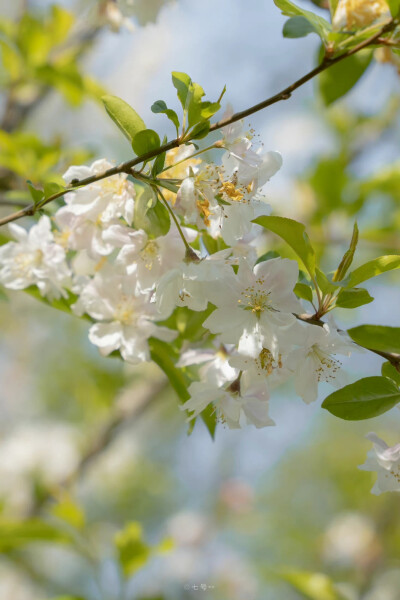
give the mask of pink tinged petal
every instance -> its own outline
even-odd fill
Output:
[[[92,326],[89,331],[89,339],[94,345],[98,346],[102,355],[108,355],[113,351],[119,349],[122,341],[122,330],[120,322],[112,322],[110,323],[97,323]]]

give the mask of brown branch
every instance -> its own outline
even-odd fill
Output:
[[[332,57],[327,54],[320,64],[298,80],[275,95],[243,111],[236,113],[229,118],[217,122],[211,125],[210,132],[218,130],[272,105],[280,101],[289,99],[294,91],[327,69],[367,47],[376,44],[382,35],[394,29],[397,23],[393,19],[383,27],[378,33],[338,56]],[[163,145],[156,149],[120,164],[99,174],[80,180],[73,181],[65,190],[47,198],[43,203],[33,204],[23,210],[0,219],[0,226],[16,220],[25,216],[31,216],[41,208],[55,199],[79,187],[85,186],[120,173],[127,173],[134,176],[133,168],[137,165],[152,159],[165,152],[191,141],[192,137],[190,135],[183,137],[179,137]]]

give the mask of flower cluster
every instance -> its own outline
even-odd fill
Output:
[[[307,403],[317,399],[319,382],[341,384],[341,365],[336,355],[349,355],[354,346],[332,325],[319,326],[298,320],[304,309],[294,290],[299,277],[298,262],[280,257],[263,260],[258,249],[263,240],[261,227],[252,222],[257,216],[269,214],[270,209],[262,193],[263,186],[281,168],[282,160],[278,152],[264,152],[251,131],[245,132],[240,122],[223,129],[223,138],[215,144],[216,151],[224,151],[220,164],[203,162],[193,146],[186,145],[167,154],[164,168],[156,179],[143,170],[135,181],[124,172],[102,179],[102,174],[112,166],[106,160],[98,160],[89,167],[70,167],[64,177],[68,184],[90,177],[93,183],[66,193],[65,202],[51,217],[43,216],[28,232],[18,226],[9,226],[14,239],[0,248],[0,282],[11,290],[36,286],[48,301],[63,297],[75,314],[90,319],[89,339],[105,356],[117,351],[124,360],[136,364],[151,359],[151,338],[171,344],[180,357],[176,364],[190,380],[187,388],[191,398],[182,406],[193,419],[210,405],[221,421],[235,429],[248,422],[259,428],[274,424],[268,410],[270,390],[293,378],[297,393]],[[197,324],[202,333],[191,339],[180,336],[179,320],[172,317],[183,309],[191,314],[205,312]],[[161,234],[152,227],[151,214],[159,219],[158,205],[171,225]],[[143,193],[147,195],[143,212]]]

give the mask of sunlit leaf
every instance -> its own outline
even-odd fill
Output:
[[[385,377],[374,376],[359,380],[336,391],[331,394],[323,401],[322,406],[335,416],[345,420],[360,420],[369,419],[380,415],[386,412],[395,406],[400,400],[400,391],[397,385],[392,381]]]
[[[106,95],[101,98],[103,102],[106,110],[109,115],[126,137],[127,137],[131,142],[138,132],[146,129],[145,123],[134,109],[127,103],[123,100],[115,96]]]
[[[394,327],[375,325],[361,325],[348,330],[348,333],[355,342],[363,347],[383,352],[387,352],[391,353],[400,354],[400,327]]]
[[[287,243],[301,259],[310,275],[314,276],[315,272],[315,253],[307,234],[304,225],[291,219],[275,216],[262,216],[255,219],[253,222],[273,232],[286,241]]]
[[[365,49],[349,57],[330,67],[321,73],[318,78],[319,88],[321,96],[325,104],[329,105],[345,95],[352,89],[362,76],[370,64],[372,59],[373,54],[372,50]]]
[[[355,287],[361,283],[388,271],[400,268],[400,255],[387,255],[372,260],[359,267],[350,273],[346,281],[346,285],[349,287]]]
[[[370,303],[375,299],[370,295],[366,289],[360,288],[351,288],[347,289],[342,289],[339,293],[336,300],[336,306],[343,308],[352,309]]]

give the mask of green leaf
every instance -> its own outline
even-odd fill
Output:
[[[48,182],[44,184],[44,199],[47,199],[52,196],[65,190],[65,187],[55,182]]]
[[[38,204],[39,203],[44,199],[45,195],[43,190],[38,189],[33,186],[32,182],[28,181],[27,182],[29,190],[29,191],[33,200],[34,204]]]
[[[307,234],[304,225],[294,220],[282,217],[272,216],[262,216],[255,219],[253,222],[273,232],[286,241],[288,244],[301,259],[310,275],[314,278],[315,272],[315,253]]]
[[[143,539],[143,534],[141,525],[136,522],[130,522],[123,530],[116,534],[115,539],[115,545],[117,549],[119,562],[120,562],[125,577],[131,576],[135,573],[147,563],[151,555],[151,549]]]
[[[345,420],[362,420],[372,418],[380,415],[386,412],[395,406],[400,400],[400,390],[394,382],[384,377],[374,376],[361,379],[334,392],[326,398],[321,406],[335,416]]]
[[[159,237],[167,234],[170,228],[170,216],[167,209],[156,197],[150,186],[136,186],[137,193],[135,201],[134,224],[135,229],[142,229],[151,237]]]
[[[342,598],[336,590],[331,579],[324,574],[311,572],[301,571],[291,569],[278,571],[278,576],[291,585],[294,589],[302,594],[306,598],[310,600],[342,600]]]
[[[174,125],[176,129],[177,135],[179,132],[179,127],[180,125],[178,116],[174,110],[168,108],[166,104],[163,100],[157,100],[151,107],[152,113],[161,113],[166,114],[169,120],[171,120]]]
[[[151,358],[163,371],[166,375],[171,385],[177,394],[182,403],[187,401],[190,397],[190,396],[187,390],[188,384],[187,380],[182,371],[176,367],[171,357],[171,350],[170,345],[154,338],[150,338],[149,343]]]
[[[192,81],[189,75],[185,73],[181,72],[172,72],[172,81],[175,88],[176,88],[178,97],[184,110],[186,109],[187,105],[188,97],[190,92],[190,88]]]
[[[163,152],[157,156],[153,164],[152,169],[152,177],[155,178],[157,177],[159,173],[161,173],[164,167],[165,163],[166,156],[166,152]],[[165,145],[167,142],[167,137],[165,136],[162,141],[162,145]]]
[[[61,533],[57,528],[44,521],[37,519],[30,519],[25,521],[0,520],[0,552],[5,552],[10,550],[19,548],[31,543],[38,542],[65,543],[72,541],[65,533]]]
[[[373,53],[371,49],[364,49],[334,65],[330,67],[321,73],[318,78],[320,94],[326,106],[331,104],[349,92],[360,79],[370,64],[372,59]]]
[[[390,10],[393,17],[397,17],[399,15],[400,9],[400,0],[387,0],[387,4],[389,5]]]
[[[348,333],[353,340],[358,344],[363,347],[374,350],[391,353],[400,354],[400,327],[393,327],[374,325],[361,325],[348,330]]]
[[[206,101],[201,103],[201,107],[200,112],[201,118],[206,119],[210,119],[214,114],[220,110],[221,106],[219,102],[212,102]]]
[[[395,382],[399,387],[400,385],[400,373],[390,362],[386,362],[382,364],[381,372],[383,376],[388,378]]]
[[[143,155],[158,149],[161,144],[159,136],[154,130],[150,129],[144,129],[136,134],[132,141],[132,147],[137,156]]]
[[[205,92],[200,85],[192,81],[192,80],[187,74],[180,72],[172,72],[172,78],[173,84],[177,91],[178,97],[181,103],[185,113],[187,113],[189,127],[192,127],[205,118],[202,114],[203,109],[206,114],[210,112],[213,114],[220,108],[215,106],[219,103],[201,102]]]
[[[109,115],[130,142],[131,141],[139,131],[146,129],[145,123],[143,121],[136,111],[128,104],[123,100],[115,96],[110,95],[106,95],[101,98],[104,104],[106,110]]]
[[[348,289],[342,289],[338,295],[336,301],[336,307],[351,309],[370,303],[375,299],[370,295],[366,289],[360,288],[350,288]]]
[[[71,305],[77,302],[78,296],[70,292],[68,294],[68,298],[60,297],[59,299],[51,300],[41,295],[39,289],[35,286],[30,286],[24,289],[24,291],[38,300],[56,309],[69,314],[72,314]]]
[[[311,287],[303,283],[300,282],[295,285],[294,289],[294,293],[300,298],[308,301],[312,304],[313,296],[313,295]]]
[[[299,7],[289,0],[273,0],[276,6],[281,9],[283,15],[291,17],[301,16],[307,20],[314,28],[314,29],[323,40],[327,40],[332,30],[331,24],[321,17],[310,11],[308,11]]]
[[[67,523],[74,528],[79,530],[84,528],[85,524],[85,514],[81,507],[75,502],[73,500],[69,495],[65,493],[55,505],[51,509],[51,514],[58,518]]]
[[[287,20],[283,28],[283,36],[287,38],[299,38],[304,37],[311,33],[318,33],[313,24],[307,19],[303,16],[297,15],[299,16],[294,16]]]
[[[210,122],[208,121],[203,121],[205,122],[200,122],[196,125],[193,128],[190,135],[190,139],[201,139],[207,136],[209,132],[210,128]]]
[[[400,255],[386,255],[388,256],[383,256],[370,261],[359,267],[350,273],[346,281],[346,285],[349,287],[354,287],[363,282],[379,275],[387,271],[400,268]]]
[[[340,286],[340,284],[332,282],[323,271],[321,271],[317,266],[316,271],[316,279],[318,286],[325,296],[325,294],[332,294],[336,292]]]
[[[346,274],[352,263],[358,242],[359,234],[357,223],[355,221],[353,228],[353,232],[349,248],[345,253],[337,269],[332,278],[334,282],[343,280]]]

